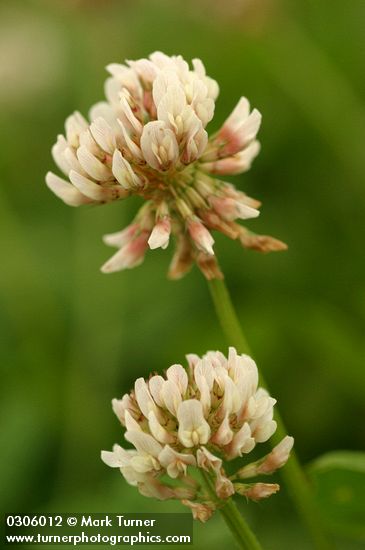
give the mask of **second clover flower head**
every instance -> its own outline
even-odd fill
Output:
[[[246,480],[261,475],[271,474],[287,462],[293,443],[293,437],[286,436],[268,455],[250,464],[245,457],[260,443],[267,441],[276,430],[276,423],[273,419],[273,408],[276,401],[263,389],[258,387],[258,371],[255,363],[248,355],[238,355],[234,348],[230,348],[227,359],[221,352],[209,352],[202,357],[188,355],[188,371],[178,364],[169,367],[164,376],[153,375],[146,381],[142,378],[137,379],[133,391],[119,400],[113,399],[113,409],[122,424],[126,429],[125,438],[134,447],[127,450],[116,444],[112,452],[102,451],[102,459],[107,465],[119,468],[127,482],[137,487],[142,495],[161,499],[178,499],[191,509],[195,518],[205,521],[209,518],[220,503],[236,493],[253,500],[265,498],[279,490],[278,484],[262,483],[247,483]],[[213,499],[199,483],[193,472],[200,468],[210,477],[215,494]],[[239,468],[233,475],[227,475],[226,462],[241,457]]]
[[[170,278],[179,278],[187,272],[195,261],[208,279],[223,277],[214,256],[212,230],[218,230],[233,239],[238,239],[244,247],[262,251],[279,250],[287,247],[281,241],[267,236],[256,235],[236,222],[240,219],[244,220],[258,217],[260,203],[244,194],[222,178],[247,171],[260,149],[256,136],[261,122],[261,114],[254,108],[251,112],[248,100],[242,97],[222,127],[209,138],[206,127],[213,117],[215,104],[219,91],[217,82],[207,76],[202,62],[198,58],[192,61],[193,68],[180,56],[168,56],[160,52],[155,52],[145,59],[118,64],[110,64],[107,68],[110,74],[105,85],[106,100],[91,107],[88,121],[77,111],[66,120],[65,135],[60,135],[52,150],[54,160],[68,180],[49,172],[45,180],[50,189],[68,205],[100,204],[139,195],[145,202],[130,225],[126,229],[104,237],[105,242],[119,250],[102,267],[103,272],[108,273],[139,265],[143,260],[147,249],[166,248],[172,235],[177,243],[169,271]]]

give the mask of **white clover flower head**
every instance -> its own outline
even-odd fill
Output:
[[[227,476],[225,462],[249,454],[257,444],[268,440],[276,430],[276,423],[273,419],[273,408],[276,401],[262,388],[258,387],[258,372],[255,362],[248,355],[239,355],[234,348],[230,348],[227,359],[221,352],[208,352],[203,357],[187,355],[188,370],[178,363],[169,367],[163,376],[154,373],[147,381],[140,377],[136,381],[132,392],[112,401],[113,409],[121,423],[126,428],[125,439],[133,445],[133,449],[126,450],[118,445],[114,446],[112,452],[102,451],[102,460],[109,466],[119,468],[127,482],[138,487],[141,494],[160,499],[178,499],[191,509],[194,517],[205,522],[212,514],[218,503],[237,493],[253,500],[265,498],[279,489],[278,485],[260,483],[242,484],[239,479],[272,473],[283,466],[288,459],[294,438],[287,436],[264,458],[253,463],[244,464],[234,475]],[[212,498],[194,477],[194,469],[203,470],[210,478],[215,490],[216,501],[212,502]],[[169,483],[168,479],[175,480],[174,484]]]
[[[134,267],[142,263],[147,249],[166,248],[172,235],[177,243],[168,276],[174,279],[182,277],[195,261],[207,279],[222,278],[214,253],[211,230],[218,230],[233,239],[238,239],[244,247],[262,251],[286,249],[284,243],[270,237],[255,235],[235,221],[258,217],[260,203],[238,191],[221,177],[247,171],[260,149],[256,136],[261,122],[261,114],[254,108],[251,112],[248,100],[242,96],[236,107],[218,132],[209,138],[206,127],[213,117],[215,104],[219,91],[218,83],[207,76],[202,60],[194,59],[191,68],[181,56],[168,56],[160,52],[155,52],[147,58],[120,64],[114,63],[106,66],[110,75],[105,84],[106,101],[98,103],[91,108],[88,121],[78,111],[66,119],[65,136],[60,135],[52,149],[53,158],[66,179],[50,172],[45,176],[48,187],[68,205],[101,204],[137,194],[146,202],[127,229],[105,237],[105,242],[118,249],[114,256],[102,266],[102,271],[108,273]]]

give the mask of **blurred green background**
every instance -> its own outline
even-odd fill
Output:
[[[89,106],[103,97],[104,65],[145,56],[155,50],[203,59],[208,73],[219,82],[221,91],[211,129],[217,128],[243,94],[263,113],[262,151],[250,172],[235,179],[237,186],[264,202],[261,218],[249,223],[254,231],[275,235],[289,244],[289,252],[264,256],[240,248],[239,244],[217,236],[216,249],[248,338],[280,407],[304,463],[332,449],[364,450],[365,338],[364,186],[365,95],[365,1],[224,0],[78,0],[0,1],[0,40],[1,174],[0,205],[2,264],[0,272],[1,374],[0,498],[5,511],[81,511],[183,511],[178,503],[158,503],[144,498],[101,462],[99,452],[122,440],[122,431],[110,408],[110,399],[129,390],[135,378],[184,360],[185,353],[227,348],[213,312],[206,283],[196,269],[181,282],[170,282],[165,277],[171,250],[149,253],[142,267],[106,277],[98,269],[112,252],[101,242],[102,235],[125,227],[140,204],[133,200],[97,208],[71,209],[50,193],[44,183],[45,172],[54,167],[49,151],[68,114],[77,108],[86,116]],[[266,550],[308,549],[312,546],[283,489],[279,495],[259,504],[241,502],[245,512]],[[194,548],[219,549],[231,539],[219,516],[204,526],[196,525]],[[345,550],[364,546],[339,534],[338,547]]]

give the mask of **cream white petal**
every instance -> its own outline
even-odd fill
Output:
[[[177,411],[182,399],[180,391],[176,383],[171,380],[164,381],[161,391],[161,396],[165,405],[165,406],[170,413],[175,416],[177,415]]]
[[[170,236],[171,230],[171,224],[168,218],[165,220],[161,220],[157,222],[152,231],[148,241],[149,246],[151,250],[158,248],[166,249],[169,243]]]
[[[142,133],[143,127],[141,123],[136,117],[132,111],[127,99],[124,95],[122,95],[120,101],[120,105],[124,115],[128,121],[130,125],[132,130],[139,136]]]
[[[67,118],[65,122],[66,138],[68,142],[72,147],[77,148],[79,145],[79,137],[80,133],[87,129],[88,124],[85,118],[77,111],[76,111]]]
[[[202,404],[197,399],[190,399],[182,402],[179,406],[177,413],[178,422],[179,422],[178,436],[181,442],[184,446],[189,448],[194,446],[206,444],[208,442],[210,435],[210,426],[204,418]]]
[[[188,378],[187,373],[181,364],[176,364],[169,367],[166,372],[167,379],[172,381],[178,388],[182,396],[184,395],[187,389],[188,383]]]
[[[113,200],[124,196],[122,187],[119,189],[115,187],[111,188],[104,188],[93,181],[76,172],[72,170],[69,176],[71,181],[80,192],[86,196],[98,202],[105,202]]]
[[[232,112],[226,120],[222,128],[228,128],[232,131],[236,131],[242,124],[242,122],[248,118],[250,110],[250,103],[246,97],[241,97],[236,106]]]
[[[255,427],[253,431],[253,435],[256,442],[260,443],[265,442],[275,433],[277,427],[277,423],[273,420],[269,420],[269,421],[263,423],[256,426]]]
[[[144,163],[144,159],[140,148],[131,138],[128,133],[121,119],[118,119],[118,124],[120,125],[125,143],[133,157],[138,161],[143,161]]]
[[[130,431],[142,431],[142,429],[140,425],[138,423],[132,416],[127,409],[126,411],[125,409],[125,425],[127,430]]]
[[[154,121],[146,124],[144,127],[140,143],[144,158],[151,167],[157,170],[167,170],[170,166],[175,164],[178,158],[179,150],[175,135],[169,128],[166,128],[165,123],[161,121]]]
[[[162,449],[161,443],[158,443],[152,435],[145,433],[141,431],[127,431],[125,434],[125,438],[134,445],[138,452],[147,454],[157,458]]]
[[[164,444],[168,443],[172,443],[175,441],[175,437],[162,426],[156,416],[153,410],[151,410],[148,416],[148,423],[150,431],[154,438],[159,442]]]
[[[250,426],[245,422],[238,432],[236,432],[231,442],[227,448],[227,453],[230,458],[234,458],[238,456],[242,456],[243,453],[248,453],[254,448],[255,444],[255,440],[252,436]]]
[[[59,169],[66,175],[68,176],[71,167],[64,154],[66,149],[69,147],[68,143],[63,135],[59,135],[57,138],[57,141],[53,146],[51,150],[52,156]]]
[[[165,95],[171,87],[176,86],[178,87],[181,86],[178,76],[174,70],[165,68],[158,74],[153,83],[153,99],[156,106],[158,108],[160,102]]]
[[[158,459],[162,466],[166,469],[168,474],[171,478],[175,478],[182,474],[186,474],[187,466],[196,466],[196,461],[194,456],[190,454],[185,454],[177,452],[168,445],[165,446],[158,456]]]
[[[113,452],[107,451],[101,451],[101,457],[104,463],[111,467],[116,467],[121,468],[128,465],[131,459],[135,455],[135,451],[129,451],[124,449],[118,445],[113,445]]]
[[[58,197],[69,206],[79,206],[84,204],[88,204],[92,202],[88,197],[84,195],[77,189],[67,181],[63,179],[51,172],[48,172],[46,176],[46,183],[50,190]]]
[[[116,142],[115,135],[111,127],[108,123],[104,118],[99,117],[90,125],[90,130],[96,142],[101,148],[101,149],[112,155],[116,147]]]
[[[158,406],[163,406],[163,400],[161,396],[161,391],[165,381],[163,377],[159,375],[153,375],[149,380],[148,384],[150,392],[155,402]]]
[[[114,176],[123,188],[127,189],[136,188],[140,187],[142,184],[141,180],[133,170],[130,164],[123,156],[120,151],[116,149],[113,154],[112,167],[112,172]]]
[[[98,157],[99,156],[103,156],[103,153],[93,137],[89,128],[80,134],[79,138],[80,144],[80,146],[84,146],[86,148],[94,155]]]
[[[148,385],[142,377],[136,380],[134,387],[136,400],[144,416],[148,418],[149,413],[151,410],[155,412],[158,410],[148,388]]]
[[[111,177],[111,170],[96,157],[84,146],[80,146],[77,151],[77,157],[82,167],[85,171],[90,176],[97,181],[108,181]]]
[[[69,165],[69,174],[71,170],[75,171],[83,175],[87,176],[87,174],[81,165],[76,155],[75,149],[71,147],[67,147],[64,151],[64,156]]]

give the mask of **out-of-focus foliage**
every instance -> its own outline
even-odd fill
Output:
[[[332,449],[362,450],[365,436],[364,412],[365,302],[364,222],[365,192],[364,164],[365,122],[364,32],[365,3],[361,0],[344,2],[267,0],[260,2],[187,0],[83,1],[14,0],[0,3],[0,42],[1,174],[0,205],[2,265],[0,272],[1,373],[0,440],[1,454],[0,489],[5,511],[177,511],[180,504],[157,503],[143,498],[99,460],[99,450],[121,441],[121,430],[110,409],[110,399],[127,391],[135,378],[182,360],[185,353],[226,347],[214,315],[204,280],[196,270],[181,282],[168,282],[165,277],[169,252],[148,254],[144,265],[132,271],[110,276],[102,275],[98,269],[110,252],[101,241],[101,235],[124,227],[138,207],[138,200],[96,208],[72,209],[63,205],[45,188],[44,175],[53,165],[49,151],[67,116],[74,108],[84,112],[103,95],[104,66],[109,62],[141,57],[157,49],[203,59],[209,73],[222,85],[214,125],[221,123],[243,93],[263,114],[262,151],[250,172],[235,180],[240,188],[263,201],[262,216],[250,223],[256,232],[274,234],[289,244],[289,252],[263,257],[218,237],[216,248],[249,340],[282,411],[304,462]],[[241,504],[267,550],[310,549],[308,538],[298,521],[284,491],[261,505]],[[220,548],[228,536],[219,516],[205,526],[196,526],[196,548]],[[339,549],[360,548],[340,539]]]
[[[339,451],[325,454],[310,465],[309,471],[325,522],[333,532],[338,532],[347,536],[365,541],[365,528],[364,524],[365,510],[365,502],[364,498],[365,488],[365,454],[360,452]]]

